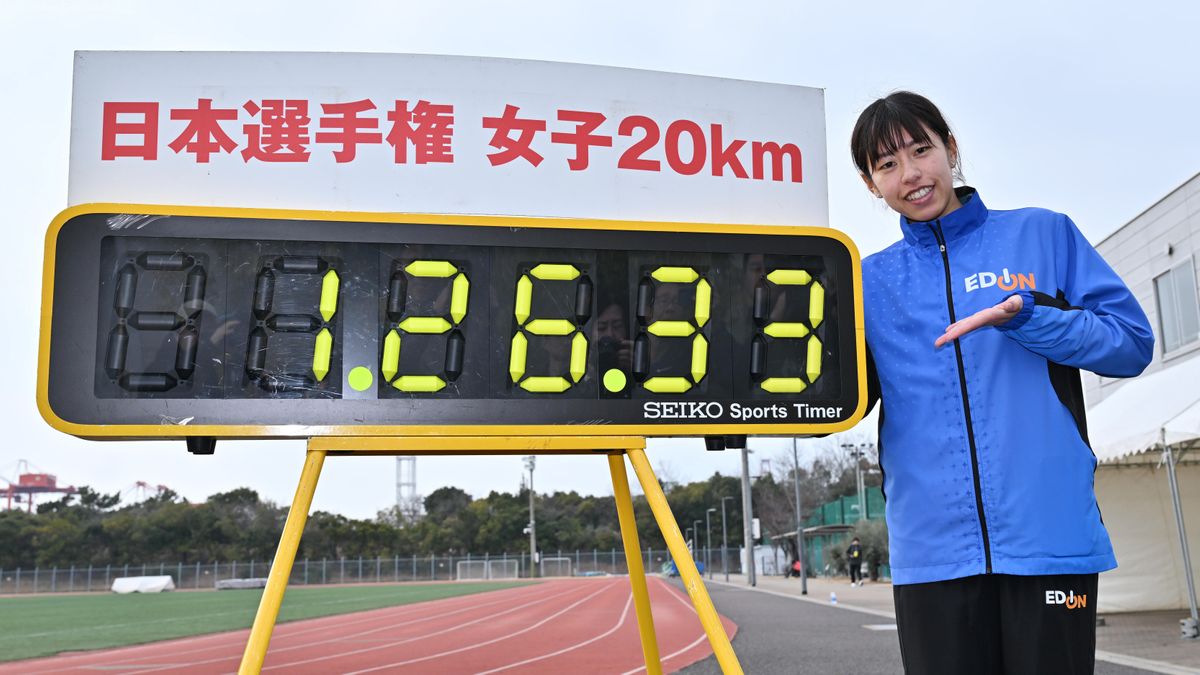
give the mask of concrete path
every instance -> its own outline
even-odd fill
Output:
[[[711,581],[705,578],[719,610],[742,627],[734,643],[746,672],[801,672],[813,672],[900,673],[901,667],[894,625],[894,608],[891,583],[867,583],[853,588],[845,577],[809,579],[807,596],[801,595],[800,580],[761,576],[755,589],[748,587],[741,575],[730,575],[730,583],[724,583],[724,575],[716,574]],[[1122,675],[1147,672],[1174,675],[1200,675],[1200,640],[1180,640],[1178,622],[1187,612],[1172,611],[1104,615],[1105,624],[1097,628],[1097,674]],[[682,672],[692,675],[719,671],[711,658]],[[795,605],[796,600],[805,603],[803,611]],[[831,603],[831,594],[836,595],[837,604]]]

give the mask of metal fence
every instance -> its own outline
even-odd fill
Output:
[[[270,570],[270,561],[250,560],[206,563],[161,562],[117,565],[80,565],[63,567],[0,569],[0,595],[80,592],[108,592],[115,578],[134,576],[171,576],[177,590],[213,589],[220,580],[255,578],[265,578]],[[456,580],[460,562],[498,560],[516,561],[519,578],[530,578],[529,553],[512,554],[400,556],[366,558],[296,559],[289,580],[289,585],[313,585]],[[554,575],[555,571],[569,570],[571,575],[628,574],[623,549],[593,550],[587,551],[541,551],[544,560],[557,559],[536,574]],[[641,555],[647,573],[658,573],[671,557],[666,551],[646,549]],[[710,560],[711,572],[717,576],[723,573],[721,549],[717,547],[707,552],[701,547],[694,555],[698,561]],[[730,547],[726,556],[729,574],[741,574],[739,549]],[[562,564],[561,559],[568,559],[570,564]]]

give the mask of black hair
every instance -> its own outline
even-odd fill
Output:
[[[937,135],[945,147],[950,148],[952,134],[948,124],[938,108],[928,98],[909,91],[896,91],[871,103],[860,115],[853,129],[851,140],[851,151],[853,160],[861,173],[869,178],[873,164],[882,156],[893,154],[899,150],[905,131],[917,143],[930,143],[930,138],[927,129]],[[955,177],[962,178],[958,171],[956,162]]]

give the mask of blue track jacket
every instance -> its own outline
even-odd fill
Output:
[[[1079,368],[1111,377],[1137,376],[1151,361],[1154,337],[1142,309],[1124,284],[1066,216],[1042,209],[989,210],[972,188],[958,188],[962,207],[940,220],[926,223],[900,219],[904,239],[863,262],[866,337],[873,366],[871,393],[881,396],[880,447],[893,582],[899,584],[931,582],[987,573],[1025,575],[1093,573],[1115,568],[1116,560],[1095,499],[1093,481],[1096,460],[1088,443]],[[932,345],[950,323],[997,304],[1014,293],[1022,295],[1024,309],[1003,326],[981,328],[937,350]]]

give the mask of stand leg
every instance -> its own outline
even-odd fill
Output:
[[[629,575],[636,611],[642,647],[648,675],[662,675],[662,670],[656,636],[642,561],[636,523],[623,455],[609,455],[608,459]]]
[[[700,619],[719,664],[726,675],[742,675],[742,669],[713,604],[709,596],[656,477],[643,449],[628,449],[628,455],[654,515]]]
[[[281,537],[280,541],[241,662],[238,675],[256,674],[261,671],[267,650],[291,572],[300,539],[310,510],[312,500],[325,457],[325,450],[308,450],[302,474]]]

